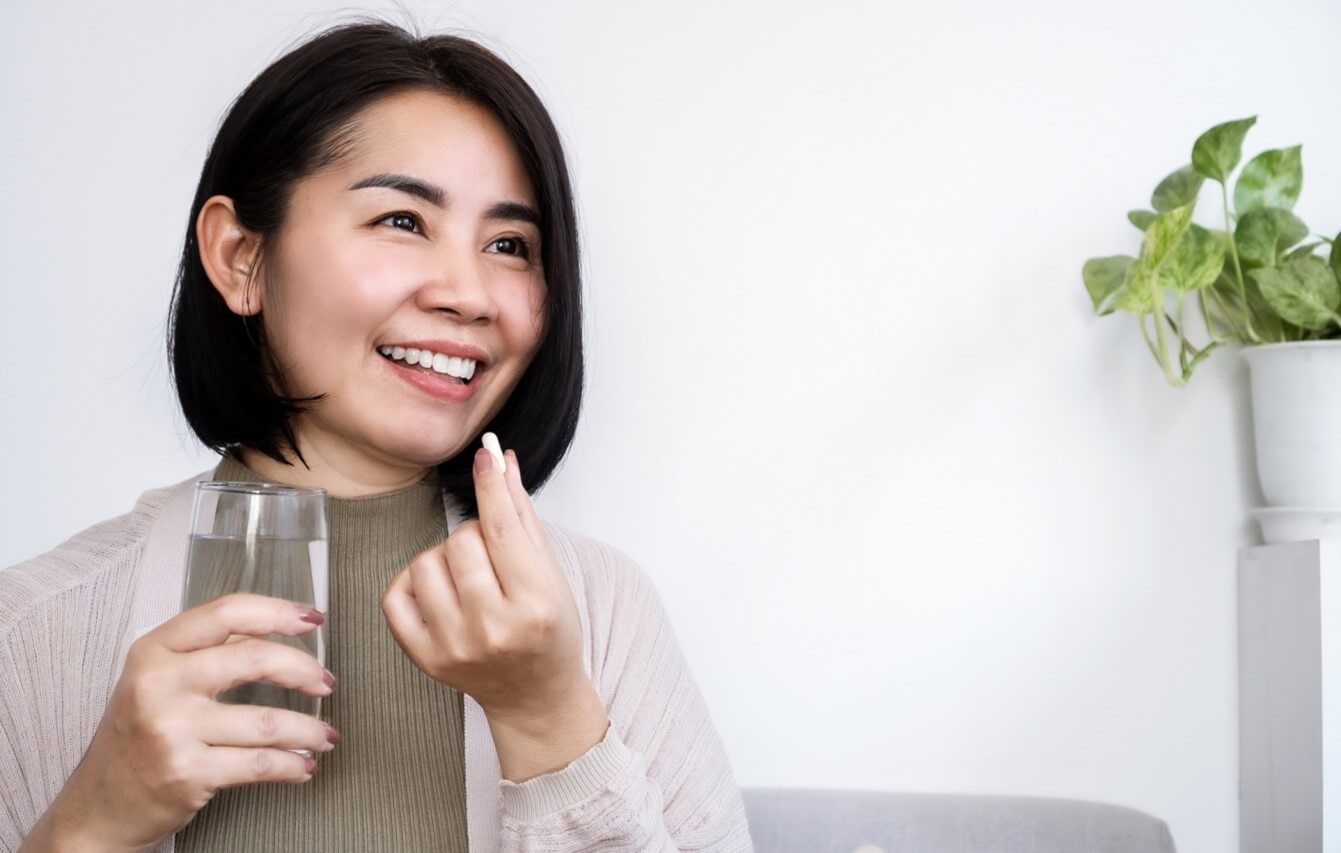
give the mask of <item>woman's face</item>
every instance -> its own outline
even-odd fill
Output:
[[[295,423],[303,450],[312,445],[326,460],[352,452],[393,467],[424,468],[451,458],[478,434],[506,401],[535,354],[543,331],[546,285],[541,264],[538,207],[530,182],[508,136],[492,113],[472,103],[439,93],[412,91],[387,96],[363,111],[356,155],[297,184],[278,244],[267,259],[277,286],[264,296],[263,316],[269,341],[286,374],[290,395],[328,394]],[[418,341],[451,341],[469,345],[485,353],[460,400],[426,389],[448,377],[386,357],[380,350]],[[358,186],[386,174],[405,177],[441,193],[440,204],[389,186]]]

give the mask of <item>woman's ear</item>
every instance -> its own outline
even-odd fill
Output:
[[[197,242],[203,267],[210,280],[233,312],[243,316],[258,314],[262,310],[261,295],[252,285],[260,242],[258,238],[239,224],[231,198],[216,194],[205,201],[196,222]]]

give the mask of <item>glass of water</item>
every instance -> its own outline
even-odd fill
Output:
[[[196,484],[190,544],[182,602],[183,611],[232,592],[253,593],[285,599],[326,612],[328,608],[328,558],[327,494],[324,489],[296,487],[271,483],[201,481]],[[321,698],[266,682],[249,682],[221,692],[216,698],[219,702],[273,706],[319,716]],[[263,637],[310,653],[325,667],[328,622],[297,636],[270,634]],[[248,638],[242,635],[233,635],[228,643]]]

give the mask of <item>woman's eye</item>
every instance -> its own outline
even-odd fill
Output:
[[[389,220],[408,221],[412,224],[411,233],[418,233],[422,233],[422,226],[417,216],[408,212],[399,212],[388,215],[377,222],[379,224]],[[393,224],[392,227],[401,230],[408,230]],[[418,228],[418,232],[413,229]]]
[[[392,222],[391,227],[401,230],[407,230],[411,233],[423,233],[423,224],[416,214],[409,212],[399,212],[386,215],[377,224]],[[532,256],[532,251],[529,243],[524,238],[516,237],[507,237],[494,240],[491,246],[503,246],[503,253],[530,260]],[[408,229],[396,223],[407,223],[411,224]]]
[[[491,245],[496,246],[502,244],[508,245],[512,247],[510,251],[505,251],[504,254],[512,254],[518,257],[524,258],[529,260],[531,257],[531,251],[529,243],[524,238],[514,237],[506,237],[495,240]]]

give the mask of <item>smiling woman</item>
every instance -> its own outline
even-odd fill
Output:
[[[180,264],[169,347],[183,413],[202,442],[218,451],[241,444],[243,461],[265,476],[284,475],[298,484],[325,483],[338,496],[356,496],[413,484],[435,465],[446,489],[475,512],[466,447],[488,427],[531,462],[531,491],[545,483],[572,441],[580,405],[583,372],[578,242],[569,180],[557,133],[533,91],[507,66],[477,44],[450,36],[429,37],[416,51],[375,26],[314,39],[274,64],[256,79],[224,122],[204,167]],[[464,394],[441,379],[438,356],[472,359],[476,373]],[[417,354],[431,374],[389,367],[379,349],[390,345]]]
[[[534,91],[495,53],[455,35],[417,36],[385,21],[363,20],[326,30],[267,67],[233,103],[208,153],[191,208],[171,309],[168,350],[181,407],[197,438],[222,456],[213,469],[143,494],[131,511],[78,533],[52,551],[0,573],[0,846],[5,849],[322,850],[752,850],[744,808],[728,759],[654,587],[640,566],[620,550],[542,519],[530,499],[566,454],[578,425],[583,379],[578,237],[568,174],[555,126]],[[180,610],[194,485],[208,480],[276,483],[325,489],[329,531],[329,613],[263,595],[230,595]],[[220,693],[246,681],[266,681],[323,696],[320,715],[218,702]],[[328,672],[310,655],[262,638],[302,633],[326,623]]]
[[[329,135],[343,139],[336,156],[320,151],[321,168],[295,182],[283,181],[294,167],[278,160],[234,189],[227,180],[202,188],[194,219],[199,250],[185,255],[172,345],[178,385],[188,419],[207,444],[243,442],[242,460],[259,473],[304,485],[322,483],[336,496],[351,497],[412,485],[440,462],[446,487],[470,502],[470,482],[458,453],[489,426],[534,462],[542,481],[572,440],[568,417],[520,420],[525,414],[502,411],[510,398],[548,397],[550,411],[569,411],[579,404],[580,384],[520,385],[537,356],[554,372],[581,379],[580,330],[554,336],[548,352],[541,352],[547,327],[581,315],[575,307],[551,321],[545,314],[577,301],[577,271],[564,266],[577,252],[571,226],[544,238],[544,223],[573,222],[568,191],[535,197],[547,171],[559,188],[568,184],[553,132],[537,104],[513,95],[514,126],[532,126],[547,145],[510,137],[494,111],[443,88],[399,88],[363,105]],[[211,337],[190,333],[192,297],[235,334],[255,331],[244,352],[274,359],[277,385],[297,400],[250,382],[238,387],[207,367],[218,351]],[[213,413],[254,411],[227,396],[261,394],[267,402],[302,410],[278,423],[216,424]],[[447,377],[453,359],[470,358],[476,375],[466,387]],[[561,247],[548,295],[543,247]],[[388,361],[381,349],[401,347],[417,361]],[[517,151],[533,151],[533,178]],[[265,214],[273,205],[284,207],[276,224]],[[289,449],[305,467],[290,471]],[[249,435],[221,434],[237,424]],[[253,199],[249,208],[233,198]]]

